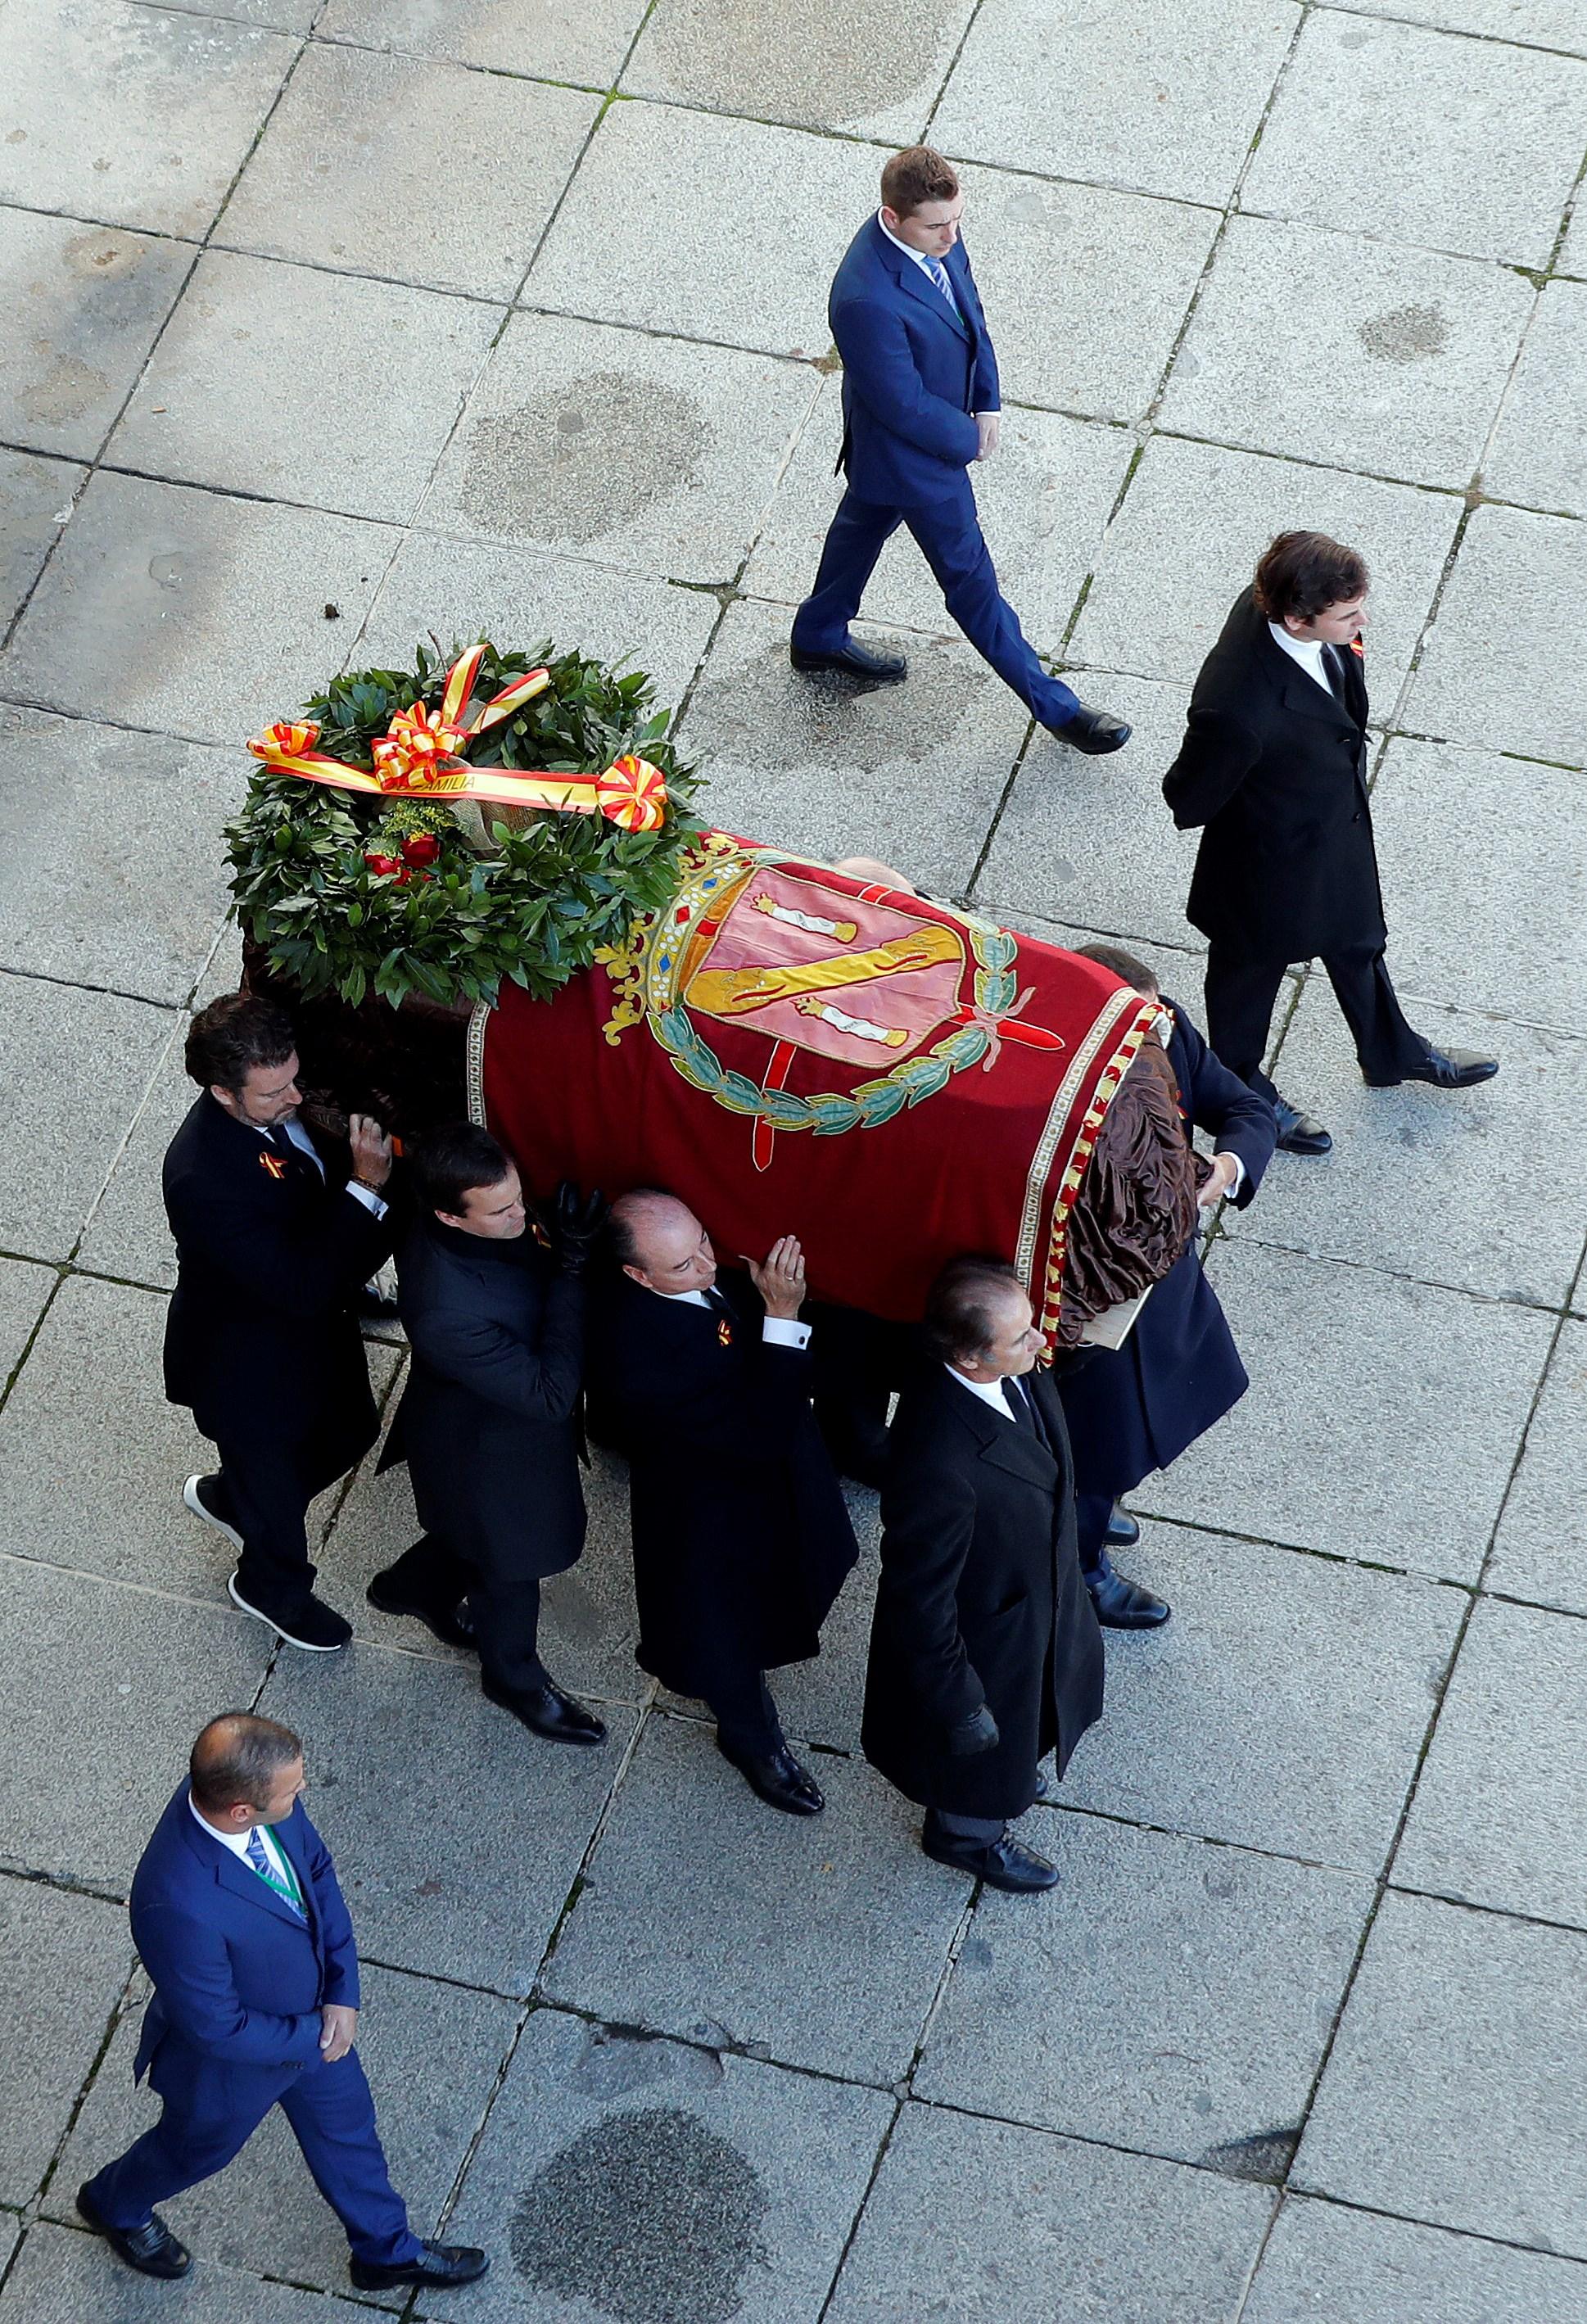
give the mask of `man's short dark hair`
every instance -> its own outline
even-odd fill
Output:
[[[421,1135],[404,1154],[421,1204],[430,1209],[455,1216],[464,1215],[466,1198],[470,1190],[501,1185],[512,1166],[505,1151],[491,1133],[482,1127],[466,1120],[438,1125]]]
[[[235,992],[214,1001],[194,1017],[189,1028],[184,1053],[185,1068],[190,1079],[205,1089],[218,1086],[235,1097],[244,1092],[249,1072],[257,1067],[281,1067],[295,1054],[296,1038],[291,1020],[275,1003],[246,992]]]
[[[1011,1289],[1024,1295],[1026,1288],[1015,1268],[988,1256],[965,1254],[950,1260],[939,1273],[928,1292],[924,1320],[924,1336],[930,1351],[946,1362],[983,1358],[995,1335],[997,1315]]]
[[[1122,947],[1104,942],[1099,942],[1078,948],[1077,955],[1097,964],[1137,991],[1157,992],[1160,989],[1158,978],[1143,962]]]
[[[1359,552],[1317,531],[1296,530],[1278,534],[1259,558],[1255,574],[1255,597],[1258,609],[1272,622],[1281,622],[1287,616],[1310,620],[1332,605],[1355,599],[1367,590],[1370,579],[1368,566]]]
[[[903,221],[927,203],[953,200],[960,192],[959,180],[951,163],[936,149],[918,144],[892,155],[882,170],[881,181],[881,203]]]
[[[218,1815],[239,1803],[262,1810],[268,1803],[276,1776],[303,1757],[302,1740],[291,1729],[272,1720],[245,1712],[226,1712],[208,1723],[195,1741],[189,1764],[191,1796],[198,1806]]]

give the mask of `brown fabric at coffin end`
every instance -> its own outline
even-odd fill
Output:
[[[1056,1342],[1061,1348],[1074,1348],[1084,1323],[1165,1278],[1190,1243],[1197,1223],[1197,1188],[1210,1167],[1187,1141],[1171,1070],[1160,1043],[1149,1035],[1126,1071],[1102,1124],[1068,1216]]]

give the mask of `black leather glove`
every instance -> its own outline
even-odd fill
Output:
[[[562,1272],[576,1277],[583,1272],[608,1217],[610,1208],[597,1189],[585,1198],[572,1180],[563,1180],[556,1191],[549,1221],[553,1249]]]
[[[997,1724],[989,1706],[984,1702],[972,1717],[950,1729],[946,1738],[946,1749],[948,1757],[975,1757],[996,1748],[1001,1738]]]

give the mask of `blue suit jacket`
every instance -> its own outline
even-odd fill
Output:
[[[321,2006],[334,2002],[357,2007],[359,1994],[355,1938],[328,1853],[300,1804],[272,1831],[297,1874],[308,1910],[307,1927],[250,1868],[202,1830],[192,1813],[185,1779],[172,1796],[140,1860],[130,1895],[134,1945],[156,1990],[145,2014],[134,2070],[166,2098],[201,2099],[208,2111],[252,2102],[267,2084],[279,2089],[290,2072],[320,2065]]]
[[[1117,1495],[1168,1463],[1232,1406],[1250,1382],[1194,1239],[1168,1276],[1152,1289],[1122,1349],[1099,1351],[1058,1382],[1071,1439],[1078,1492]],[[1225,1067],[1182,1009],[1164,996],[1176,1022],[1167,1052],[1189,1139],[1193,1126],[1202,1128],[1244,1163],[1245,1176],[1234,1205],[1249,1204],[1276,1148],[1277,1122],[1270,1104]]]
[[[918,265],[890,240],[874,216],[858,232],[836,272],[829,300],[829,326],[844,363],[844,438],[838,460],[855,495],[892,508],[919,505],[947,496],[979,450],[979,435],[973,413],[1001,409],[998,372],[983,312],[964,246],[957,243],[944,263],[961,311],[958,317]]]

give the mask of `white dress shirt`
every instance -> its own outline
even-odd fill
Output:
[[[876,220],[886,238],[917,264],[938,295],[942,295],[932,268],[939,266],[949,286],[947,295],[949,302],[964,320],[963,314],[952,287],[952,281],[943,261],[932,258],[904,242],[887,227],[879,208]]]
[[[312,1162],[322,1181],[325,1177],[324,1165],[301,1121],[296,1115],[281,1126],[289,1140]],[[384,1200],[373,1189],[349,1179],[346,1190],[378,1220],[384,1217],[388,1206]],[[270,1130],[257,1124],[252,1124],[268,1142]]]
[[[198,1808],[189,1791],[189,1806],[195,1819],[205,1832],[244,1862],[257,1876],[256,1868],[248,1858],[248,1845],[254,1831],[258,1831],[265,1852],[289,1891],[295,1891],[301,1887],[295,1874],[286,1863],[281,1847],[266,1825],[259,1824],[239,1834],[219,1830],[205,1817]]]
[[[979,1398],[1011,1425],[1018,1425],[1004,1391],[1010,1383],[1008,1376],[994,1382],[979,1382],[971,1379],[957,1368],[945,1360],[945,1369],[962,1387]],[[1016,1386],[1015,1394],[1025,1393]]]
[[[1269,622],[1268,625],[1275,642],[1311,677],[1326,692],[1337,699],[1328,672],[1323,641],[1298,639],[1281,624]]]
[[[782,1319],[767,1316],[763,1319],[762,1334],[764,1343],[785,1345],[800,1351],[808,1344],[812,1327],[795,1319]],[[695,1289],[673,1295],[657,1291],[653,1286],[644,1286],[660,1297],[697,1306],[713,1313],[711,1303],[703,1292]]]

